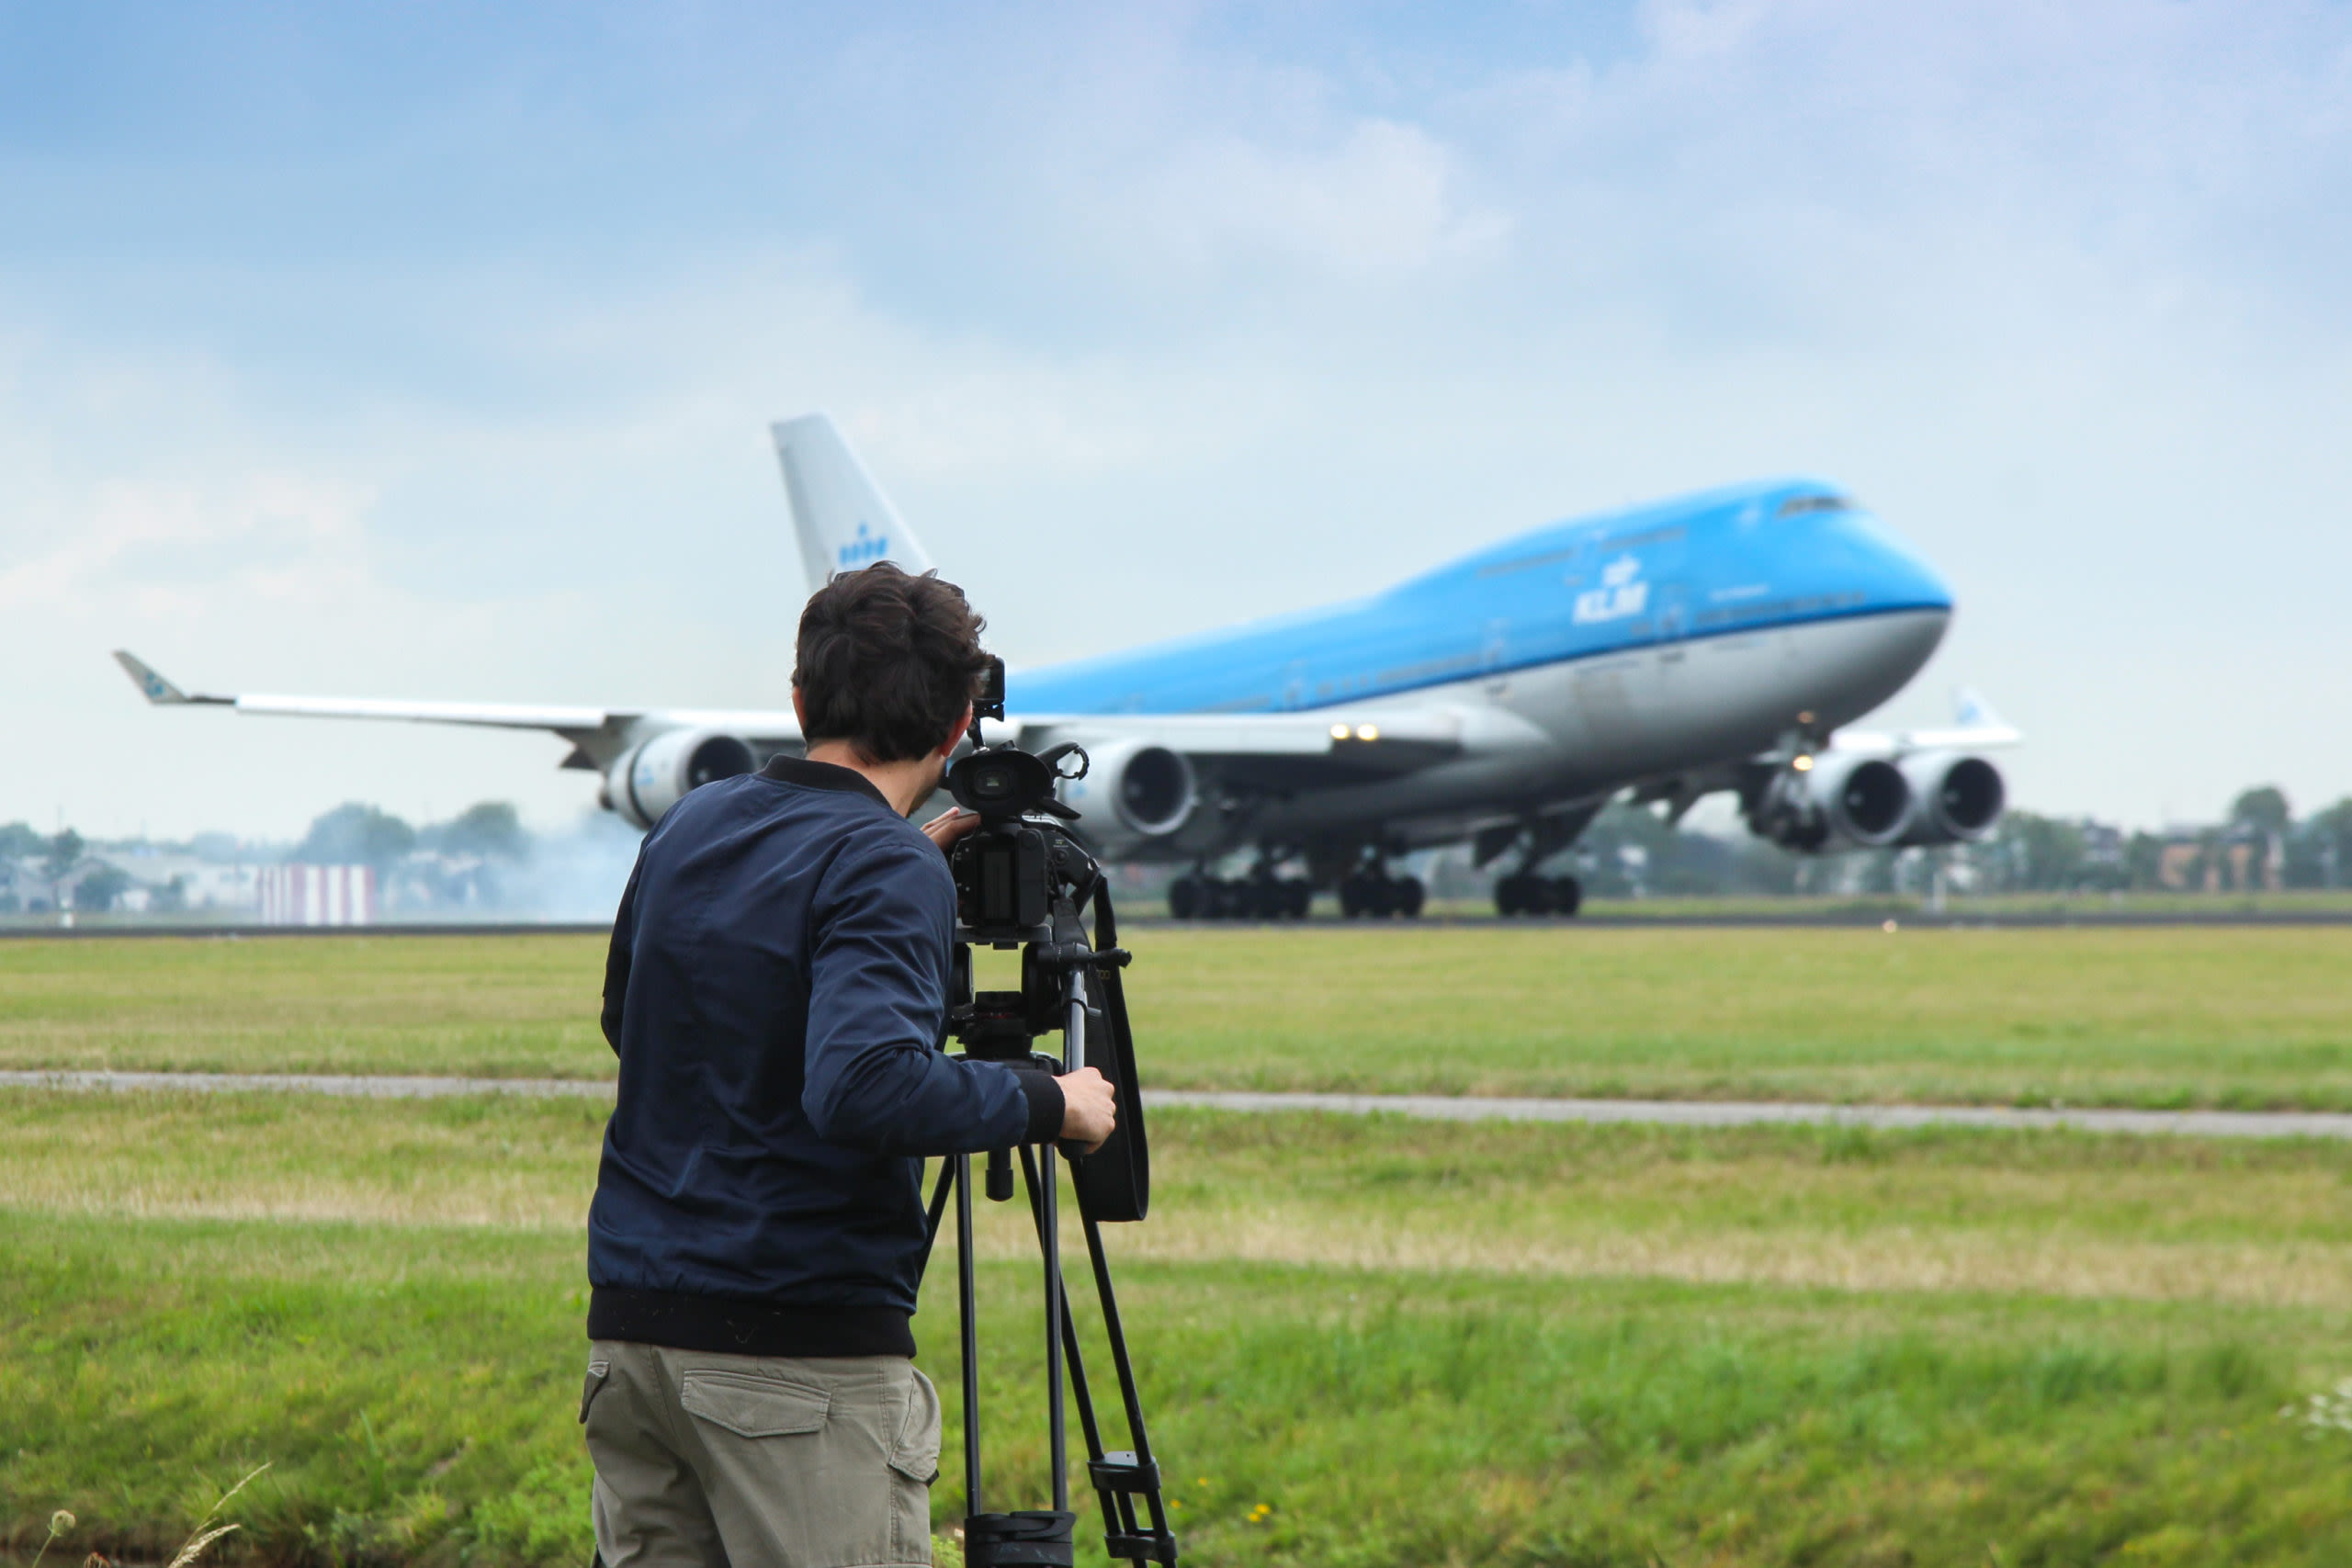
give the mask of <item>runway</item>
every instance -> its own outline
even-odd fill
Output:
[[[2188,927],[2332,927],[2352,925],[2352,908],[2301,909],[2132,910],[2079,909],[1924,911],[1863,907],[1853,908],[1525,917],[1440,912],[1412,919],[1312,918],[1305,920],[1178,920],[1159,913],[1121,914],[1120,925],[1126,929],[1288,933],[1386,931],[1401,935],[1437,930],[1552,930],[1894,929],[1915,931],[2032,929],[2168,929]],[[199,925],[185,923],[96,923],[69,927],[22,922],[0,923],[0,941],[139,939],[242,940],[400,938],[493,938],[536,935],[609,936],[606,922],[416,922],[353,926]]]
[[[1941,1127],[2227,1138],[2352,1138],[2352,1112],[2182,1111],[1824,1103],[1820,1102],[1658,1100],[1151,1090],[1144,1100],[1148,1110],[1194,1108],[1249,1113],[1390,1114],[1428,1120],[1644,1124],[1673,1126],[1828,1125],[1894,1131]],[[287,1092],[368,1099],[430,1099],[503,1094],[533,1097],[610,1098],[611,1080],[436,1077],[0,1070],[0,1089],[81,1092]]]

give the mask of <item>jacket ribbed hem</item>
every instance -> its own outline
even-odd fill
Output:
[[[816,1357],[914,1356],[916,1348],[908,1312],[879,1306],[784,1306],[755,1301],[624,1287],[593,1286],[587,1319],[588,1338],[627,1341],[695,1351],[771,1357]]]

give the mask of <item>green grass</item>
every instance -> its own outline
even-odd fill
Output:
[[[1962,931],[1489,929],[1139,931],[1129,986],[1149,1083],[1168,1087],[2273,1108],[2352,1109],[2352,928]],[[594,937],[527,936],[245,941],[96,940],[0,942],[0,1066],[610,1076],[612,1060],[595,1028],[603,945]]]
[[[2156,917],[2222,920],[2251,914],[2338,918],[2352,915],[2352,889],[2281,889],[2206,893],[2149,890],[2120,892],[2025,892],[1948,896],[1940,914],[1948,919]],[[1627,919],[1828,916],[1847,918],[1923,915],[1928,900],[1917,893],[1879,894],[1657,896],[1643,898],[1588,897],[1581,908],[1586,914]],[[1487,919],[1494,914],[1491,897],[1433,900],[1428,908],[1444,916]]]
[[[2352,1148],[2030,1134],[1495,1126],[1192,1113],[1159,1118],[1156,1217],[1111,1237],[1189,1560],[1204,1563],[2337,1563],[2352,1558],[2352,1437],[2280,1416],[2352,1370]],[[0,1097],[0,1537],[28,1556],[56,1506],[83,1518],[72,1550],[154,1556],[225,1483],[266,1459],[274,1467],[239,1504],[252,1554],[273,1562],[572,1563],[585,1559],[584,1466],[574,1416],[583,1354],[580,1229],[601,1115],[591,1104],[519,1100],[367,1103],[276,1096]],[[992,1482],[1004,1504],[1041,1501],[1032,1276],[1018,1265],[1021,1215],[984,1205]],[[955,1402],[952,1315],[933,1292],[918,1324],[925,1367]],[[959,1508],[953,1447],[934,1501],[943,1524]]]
[[[501,1077],[609,1077],[613,1060],[598,1029],[605,942],[584,936],[502,935],[494,938],[415,937],[58,939],[0,941],[0,1066],[160,1070],[460,1073]]]
[[[2352,1146],[2338,1143],[2119,1138],[2083,1134],[1440,1123],[1335,1116],[1250,1117],[1164,1111],[1154,1119],[1156,1217],[1124,1239],[1128,1255],[1174,1262],[1232,1260],[1566,1276],[1618,1273],[1710,1281],[2232,1301],[2268,1306],[2352,1302]],[[61,1215],[502,1228],[577,1235],[592,1186],[605,1107],[593,1102],[488,1098],[387,1103],[288,1096],[32,1094],[0,1098],[0,1190],[12,1206]]]
[[[1154,933],[1139,942],[1132,987],[1150,1082],[1187,1087],[2008,1103],[2352,1107],[2352,930],[1714,931],[1454,930],[1418,932]]]

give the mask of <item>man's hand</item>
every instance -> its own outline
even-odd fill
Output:
[[[1056,1078],[1065,1099],[1061,1139],[1081,1145],[1083,1154],[1094,1153],[1114,1130],[1116,1119],[1114,1086],[1099,1071],[1091,1066]]]
[[[944,852],[956,840],[977,828],[980,821],[979,815],[952,806],[949,809],[923,825],[922,829]]]

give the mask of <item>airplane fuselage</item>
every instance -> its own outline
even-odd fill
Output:
[[[1099,716],[1456,707],[1469,723],[1512,728],[1511,739],[1398,779],[1302,792],[1200,818],[1167,840],[1120,846],[1139,858],[1195,859],[1254,839],[1298,840],[1353,824],[1378,823],[1398,843],[1456,838],[1468,823],[1764,751],[1795,728],[1824,736],[1894,695],[1932,656],[1951,613],[1951,594],[1931,569],[1868,514],[1820,482],[1793,480],[1738,487],[1532,531],[1360,601],[1010,677],[1012,711]]]

